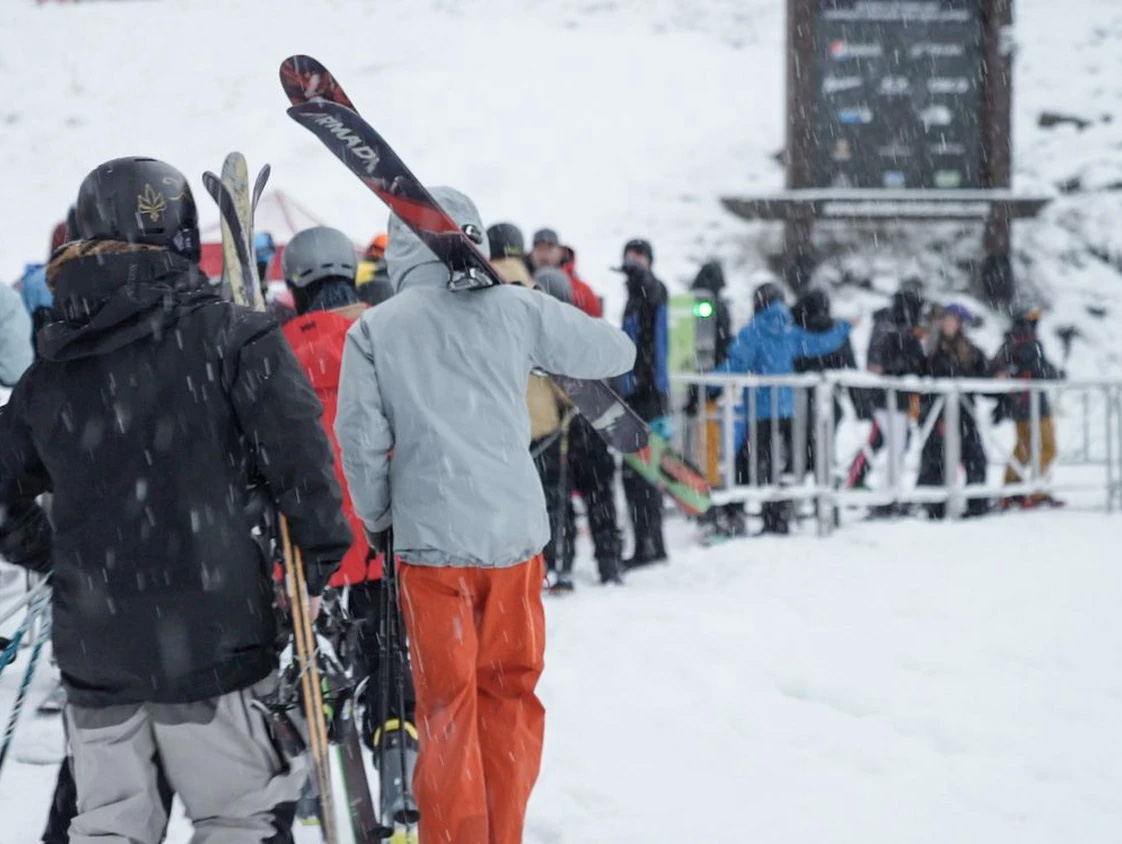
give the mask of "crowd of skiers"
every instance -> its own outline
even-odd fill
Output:
[[[867,369],[877,375],[975,379],[998,378],[1053,380],[1064,376],[1047,358],[1037,335],[1038,309],[1017,312],[999,350],[990,358],[966,336],[975,318],[965,306],[955,303],[943,306],[924,301],[919,283],[911,283],[893,295],[891,304],[875,313],[866,359]],[[831,317],[829,294],[817,288],[807,292],[789,309],[782,289],[772,281],[758,286],[753,295],[754,314],[746,326],[730,340],[720,325],[716,372],[776,375],[857,368],[847,322]],[[944,483],[946,435],[944,411],[932,395],[856,387],[849,392],[857,417],[871,422],[869,438],[850,465],[847,486],[864,487],[874,454],[887,447],[888,482],[898,483],[914,422],[929,421],[930,432],[922,445],[918,485],[935,486]],[[744,392],[741,413],[755,412],[754,441],[745,423],[737,433],[736,483],[753,483],[750,463],[755,462],[755,484],[772,485],[795,470],[794,420],[798,412],[814,419],[814,395],[810,394],[802,410],[796,406],[793,387],[767,388]],[[1016,449],[1005,475],[1007,485],[1028,480],[1032,443],[1030,393],[998,393],[993,418],[995,424],[1009,417],[1016,423]],[[987,458],[977,419],[977,395],[962,395],[959,419],[962,463],[968,485],[986,481]],[[722,536],[743,536],[748,532],[742,504],[715,508],[709,519],[712,533]],[[1056,455],[1055,434],[1048,397],[1040,396],[1040,471],[1046,474]],[[762,506],[763,532],[788,533],[793,504],[786,501],[766,501]],[[996,503],[1000,508],[1055,503],[1050,495],[1003,497]],[[808,423],[802,467],[814,469],[815,433]],[[968,498],[966,516],[986,514],[994,503],[978,496]],[[694,285],[710,286],[721,275],[713,263],[705,265]],[[684,411],[688,417],[699,413],[699,394],[694,390]],[[934,502],[926,507],[931,518],[943,518],[946,506]],[[906,508],[890,505],[874,508],[874,515],[892,515]],[[835,428],[843,413],[835,396]],[[727,304],[719,301],[718,316],[727,311]]]
[[[671,437],[667,287],[654,274],[654,249],[642,238],[624,243],[619,269],[627,295],[621,329],[607,324],[597,293],[576,273],[576,254],[550,227],[534,231],[528,250],[518,227],[498,222],[480,240],[508,284],[475,296],[448,290],[448,270],[396,216],[360,255],[345,234],[322,226],[297,233],[280,256],[286,292],[261,314],[230,304],[201,272],[197,211],[185,179],[175,168],[151,159],[118,159],[98,167],[82,182],[74,208],[52,236],[48,263],[29,267],[17,289],[0,284],[0,382],[15,389],[0,414],[0,552],[6,560],[52,576],[54,651],[67,693],[68,762],[63,765],[44,842],[160,841],[172,793],[179,795],[201,841],[287,842],[307,774],[301,757],[284,751],[261,710],[278,692],[278,620],[273,572],[275,513],[284,516],[304,557],[314,614],[323,595],[342,594],[358,627],[356,673],[368,676],[362,734],[372,750],[402,749],[403,769],[382,772],[383,783],[413,782],[424,841],[520,842],[525,808],[540,765],[545,713],[535,694],[544,656],[543,589],[571,591],[577,497],[589,526],[601,583],[620,584],[625,570],[666,559],[660,492],[613,456],[593,429],[540,372],[609,379],[653,430]],[[811,290],[791,308],[774,282],[754,290],[752,320],[733,335],[722,267],[709,261],[692,286],[715,305],[714,372],[777,374],[855,367],[848,322],[833,319],[827,294]],[[971,315],[958,305],[944,308],[929,333],[919,292],[903,289],[875,319],[867,367],[888,375],[1056,377],[1036,340],[1034,314],[1018,316],[1001,351],[990,361],[964,336]],[[794,392],[759,390],[754,438],[742,435],[736,460],[737,482],[774,481],[793,464]],[[869,448],[905,442],[915,398],[868,389],[852,393],[859,414],[874,419]],[[410,659],[385,663],[385,569],[396,562]],[[484,232],[475,204],[454,189],[436,188],[433,195],[459,224]],[[963,459],[970,480],[986,465],[973,413],[962,413]],[[924,448],[920,483],[940,483],[942,432],[938,425]],[[1027,462],[1028,401],[1015,394],[1000,406],[1017,422],[1019,460]],[[762,510],[765,531],[787,532],[790,505],[769,501]],[[745,513],[735,506],[715,511],[716,528],[737,536],[745,531]],[[625,494],[633,549],[627,558],[614,494],[617,470]],[[253,244],[263,270],[279,249],[264,232]],[[1054,456],[1054,435],[1045,403],[1042,464]],[[686,409],[692,415],[716,394],[693,392]],[[864,451],[850,473],[856,485],[869,469]]]

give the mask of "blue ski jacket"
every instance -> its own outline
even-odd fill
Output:
[[[823,356],[835,351],[843,345],[850,332],[850,323],[839,321],[826,333],[813,333],[805,330],[795,324],[787,306],[781,302],[776,302],[760,312],[742,329],[729,347],[727,359],[713,371],[719,373],[773,375],[792,374],[796,358]],[[756,390],[756,419],[772,418],[772,395],[778,396],[777,419],[788,419],[794,416],[794,390],[789,387],[763,387]],[[747,419],[748,392],[746,388],[738,414]]]

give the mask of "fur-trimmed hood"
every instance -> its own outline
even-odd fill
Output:
[[[65,244],[54,253],[47,267],[47,281],[54,294],[54,320],[39,332],[39,352],[47,360],[66,360],[100,355],[161,331],[176,320],[182,311],[218,299],[198,267],[184,258],[158,247],[107,240],[80,240]]]

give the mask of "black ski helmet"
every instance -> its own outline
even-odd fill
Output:
[[[785,302],[785,296],[781,288],[773,282],[765,282],[756,288],[753,295],[753,306],[755,312],[760,312],[776,302]]]
[[[495,260],[512,257],[519,258],[523,256],[525,251],[523,234],[517,226],[508,222],[494,224],[486,230],[490,247],[490,259]]]
[[[88,174],[79,188],[75,214],[77,233],[82,239],[107,239],[162,247],[196,262],[201,254],[197,210],[186,178],[174,167],[152,158],[126,157],[103,163]]]

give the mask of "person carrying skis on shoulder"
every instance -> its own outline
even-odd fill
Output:
[[[408,768],[412,769],[416,751],[415,704],[412,677],[407,659],[381,664],[380,632],[383,624],[381,598],[383,555],[370,548],[344,479],[338,443],[334,432],[341,367],[347,330],[368,306],[359,300],[355,286],[357,255],[349,237],[329,227],[315,227],[301,231],[288,244],[281,259],[284,279],[293,296],[298,316],[284,325],[284,333],[324,407],[323,423],[334,451],[336,476],[343,490],[343,510],[355,538],[328,585],[335,589],[345,589],[349,613],[358,625],[356,680],[366,677],[362,736],[365,744],[374,751],[374,759],[387,758],[396,765],[400,753],[382,753],[403,744]],[[394,694],[382,701],[381,689],[397,687],[399,670],[404,690],[404,711],[399,711]],[[382,806],[395,801],[393,776],[380,777],[383,788]],[[382,671],[390,672],[390,683],[382,683]]]
[[[1065,375],[1048,360],[1037,333],[1037,328],[1041,314],[1038,308],[1023,311],[1015,316],[1001,346],[989,365],[989,372],[993,377],[1029,380],[1059,380]],[[1032,431],[1031,392],[1005,394],[994,411],[994,424],[1010,417],[1014,421],[1017,434],[1015,450],[1005,474],[1005,485],[1027,482],[1032,474]],[[1056,433],[1048,395],[1041,393],[1039,414],[1040,424],[1040,475],[1046,477],[1056,455]],[[1014,505],[1030,507],[1046,504],[1057,505],[1063,503],[1047,493],[1041,492],[1026,496],[1007,497],[998,502],[1002,510]]]
[[[276,504],[303,552],[312,607],[351,542],[318,401],[273,318],[219,300],[198,267],[199,241],[196,207],[184,175],[154,158],[124,158],[101,164],[82,183],[77,197],[77,239],[57,251],[47,268],[57,317],[40,332],[40,359],[22,377],[0,417],[0,553],[11,562],[52,574],[53,645],[68,697],[65,715],[79,810],[68,829],[72,844],[118,841],[158,844],[168,815],[157,784],[160,766],[196,828],[196,838],[243,844],[290,839],[293,807],[305,774],[304,759],[281,756],[254,701],[276,690],[278,622],[268,561],[250,514]],[[52,517],[49,523],[35,498],[53,492]]]
[[[530,425],[525,395],[531,370],[540,369],[580,378],[606,378],[624,372],[633,364],[634,346],[623,333],[548,296],[510,284],[459,293],[449,289],[450,272],[403,222],[391,215],[387,261],[397,292],[391,300],[363,314],[347,334],[335,427],[354,504],[375,548],[385,547],[393,527],[393,548],[400,561],[400,591],[415,676],[420,747],[415,779],[422,842],[521,843],[526,805],[540,768],[545,712],[535,693],[544,659],[543,570],[541,551],[550,536],[542,486],[529,451]],[[466,230],[479,233],[483,255],[489,252],[478,211],[467,197],[451,188],[431,188],[435,200]]]

